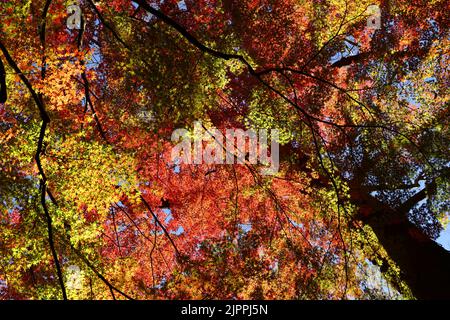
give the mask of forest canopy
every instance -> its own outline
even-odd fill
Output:
[[[12,0],[0,1],[0,299],[444,299],[450,299],[450,252],[435,241],[449,221],[450,162],[449,103],[450,6],[447,0],[374,1],[324,0],[160,0],[112,1]],[[256,148],[269,152],[278,165],[275,172],[263,175],[264,163],[256,163],[248,149],[236,163],[173,161],[174,132],[182,132],[204,147],[203,138],[212,141],[231,128],[237,132],[272,132],[267,139],[258,139]],[[203,130],[200,138],[195,126]]]

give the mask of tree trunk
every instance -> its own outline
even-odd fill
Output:
[[[359,217],[361,220],[372,228],[378,239],[392,260],[397,264],[401,271],[401,277],[409,287],[414,296],[418,299],[450,299],[450,252],[446,250],[426,235],[418,228],[408,220],[405,213],[393,209],[378,200],[370,195],[366,194],[356,198],[359,206],[365,208],[364,216]],[[370,214],[366,209],[370,208]]]

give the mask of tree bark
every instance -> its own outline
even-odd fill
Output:
[[[354,198],[360,207],[363,206],[365,209],[364,216],[359,217],[363,222],[371,227],[380,242],[392,260],[397,264],[401,271],[401,278],[409,287],[413,295],[418,299],[430,300],[431,299],[450,299],[450,252],[446,250],[426,235],[417,227],[408,220],[406,214],[390,207],[368,194],[359,195],[359,197]],[[370,214],[366,209],[370,207]]]

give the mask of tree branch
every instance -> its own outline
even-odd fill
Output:
[[[175,251],[178,258],[182,257],[174,241],[170,235],[167,230],[164,226],[160,221],[157,216],[151,208],[147,201],[146,201],[142,195],[141,194],[140,198],[153,217],[157,223],[161,228],[168,239],[174,248]]]

